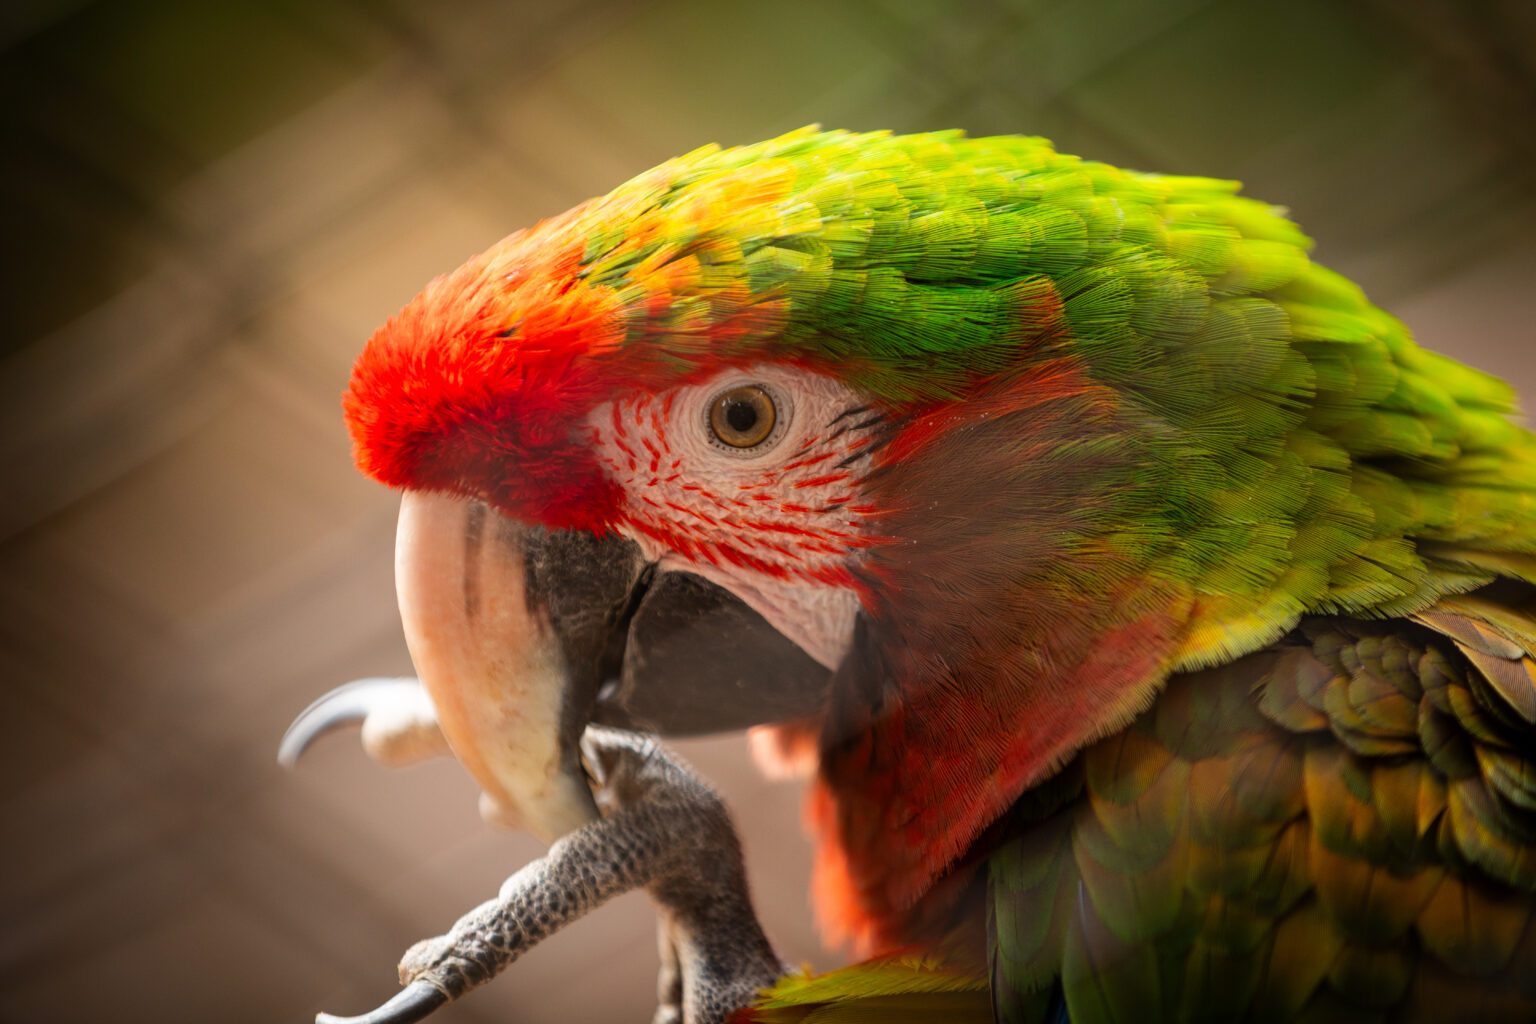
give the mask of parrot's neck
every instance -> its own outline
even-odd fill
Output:
[[[824,839],[818,862],[818,900],[828,930],[869,952],[908,940],[913,907],[1023,791],[1050,776],[1082,746],[1125,724],[1153,700],[1180,646],[1194,603],[1189,589],[1145,573],[1137,562],[1096,536],[1139,466],[1135,433],[1123,420],[1112,396],[1067,362],[1044,364],[964,404],[919,416],[893,445],[880,480],[897,543],[875,547],[867,563],[868,609],[855,632],[853,650],[838,672],[823,738],[821,773],[811,811]]]

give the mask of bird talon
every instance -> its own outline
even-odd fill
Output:
[[[316,1014],[316,1024],[416,1024],[450,1000],[447,994],[425,982],[413,983],[372,1011],[358,1016],[342,1017],[326,1013]]]

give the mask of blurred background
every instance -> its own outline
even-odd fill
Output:
[[[531,839],[481,825],[471,784],[451,762],[389,772],[368,763],[352,735],[321,744],[293,774],[272,759],[285,724],[317,694],[356,675],[408,673],[391,580],[396,498],[352,470],[337,399],[363,339],[427,281],[502,236],[705,142],[745,143],[813,122],[835,127],[1045,134],[1065,150],[1143,169],[1241,178],[1255,196],[1286,204],[1319,242],[1317,254],[1407,321],[1423,343],[1536,389],[1536,8],[1519,0],[857,0],[739,4],[713,0],[327,0],[8,0],[0,17],[5,306],[0,330],[0,1022],[303,1022],[319,1009],[359,1013],[395,991],[394,961],[415,939],[440,932],[540,849]],[[638,893],[599,911],[435,1019],[461,1022],[648,1021],[656,966],[651,910]],[[809,924],[796,786],[757,780],[736,737],[679,745],[736,807],[766,928],[788,958],[832,966]]]

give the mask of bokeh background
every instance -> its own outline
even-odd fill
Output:
[[[1238,177],[1256,195],[1287,204],[1318,241],[1317,257],[1359,280],[1429,345],[1511,378],[1536,396],[1536,7],[1521,0],[793,0],[742,4],[713,0],[324,0],[8,0],[0,14],[4,269],[0,366],[0,1022],[302,1022],[318,1009],[359,1013],[394,991],[393,962],[414,939],[439,932],[540,849],[528,837],[493,832],[477,820],[474,788],[450,762],[387,773],[368,762],[350,735],[320,745],[295,774],[279,771],[272,754],[288,719],[322,691],[352,676],[409,672],[391,584],[395,499],[351,470],[337,399],[363,338],[425,282],[508,232],[605,190],[662,159],[708,142],[745,143],[814,121],[838,128],[1042,133],[1066,150],[1139,168]],[[649,906],[639,893],[601,910],[437,1018],[449,1022],[647,1021],[657,965]],[[757,780],[736,737],[681,744],[737,808],[766,927],[788,957],[831,966],[809,923],[796,787]]]

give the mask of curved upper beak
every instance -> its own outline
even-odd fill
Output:
[[[556,629],[546,580],[552,571],[586,587],[581,602],[600,620],[617,620],[642,567],[637,547],[629,542],[591,543],[592,550],[551,551],[550,533],[507,520],[480,502],[407,490],[402,501],[396,547],[396,585],[404,631],[416,670],[436,709],[439,726],[454,754],[498,806],[547,842],[596,818],[597,810],[581,771],[577,743],[601,670],[595,658],[570,649]],[[575,561],[574,571],[559,572],[562,555]]]
[[[401,616],[411,655],[450,748],[498,808],[548,842],[598,817],[580,758],[579,739],[589,721],[672,734],[718,731],[815,714],[825,700],[831,673],[728,591],[686,572],[666,571],[646,562],[634,541],[519,524],[475,500],[409,491],[403,497],[397,538],[396,577]]]

